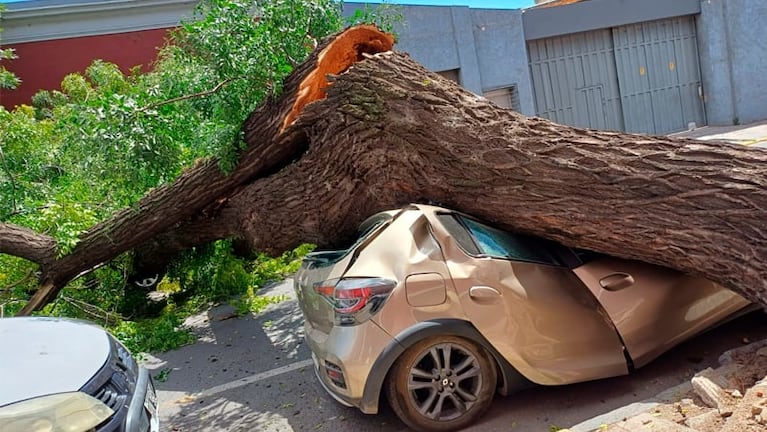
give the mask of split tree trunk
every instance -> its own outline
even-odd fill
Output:
[[[655,137],[573,128],[503,110],[419,66],[404,54],[384,52],[359,63],[336,80],[326,99],[307,106],[295,126],[304,129],[311,146],[298,162],[265,179],[258,180],[232,197],[222,214],[241,221],[239,231],[255,249],[283,250],[305,240],[327,245],[352,234],[358,223],[374,212],[413,202],[432,202],[485,219],[507,229],[518,230],[616,256],[655,263],[707,277],[765,306],[767,301],[767,151],[757,148],[666,137]]]
[[[75,276],[75,271],[61,272],[62,262],[81,271],[143,243],[147,256],[159,246],[171,251],[222,237],[241,237],[254,249],[278,251],[307,241],[326,246],[352,235],[358,223],[374,212],[413,202],[431,202],[465,212],[504,227],[550,238],[566,244],[627,258],[651,262],[706,276],[767,307],[767,151],[727,144],[579,129],[506,111],[425,69],[400,53],[362,54],[386,51],[386,42],[368,30],[343,40],[330,55],[323,47],[288,79],[283,97],[259,108],[244,126],[249,147],[231,180],[207,168],[194,170],[181,178],[198,184],[208,177],[226,184],[197,205],[166,218],[166,212],[140,207],[138,220],[164,220],[162,229],[154,229],[134,241],[122,239],[102,252],[113,226],[124,226],[124,214],[90,231],[76,251],[44,269],[45,280],[63,281]],[[29,304],[25,312],[40,306],[55,295],[56,288]],[[185,189],[183,180],[167,189],[204,193],[200,185]],[[333,78],[325,96],[325,73],[338,74],[356,59],[358,63]],[[155,192],[141,202],[171,199]],[[98,251],[97,258],[82,251]]]

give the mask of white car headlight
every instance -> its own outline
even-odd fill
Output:
[[[0,431],[7,432],[84,432],[92,429],[110,417],[115,412],[96,398],[81,392],[71,392],[40,397],[16,403],[0,408]]]

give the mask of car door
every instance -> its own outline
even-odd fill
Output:
[[[517,370],[533,382],[550,385],[571,383],[628,373],[622,345],[612,324],[591,293],[570,270],[554,262],[554,257],[532,250],[511,235],[466,218],[449,213],[429,215],[436,236],[441,243],[451,277],[465,313],[480,332]]]
[[[581,255],[585,262],[574,269],[574,273],[588,286],[614,322],[636,367],[642,366],[677,344],[698,333],[747,306],[749,302],[738,295],[706,279],[691,276],[666,268],[645,263],[585,253]]]

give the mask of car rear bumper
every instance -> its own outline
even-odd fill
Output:
[[[362,406],[361,400],[371,398],[364,394],[366,382],[378,357],[394,339],[371,320],[359,325],[346,327],[334,326],[329,333],[324,333],[312,327],[309,321],[305,321],[305,331],[307,343],[312,352],[315,372],[323,388],[337,401],[343,405],[357,407],[366,413],[373,414],[377,412],[377,406]]]
[[[321,363],[317,357],[313,352],[312,354],[312,359],[314,364],[314,368],[315,374],[318,380],[325,391],[334,399],[339,403],[345,406],[350,407],[355,407],[356,405],[352,402],[345,399],[339,394],[338,394],[331,388],[331,384],[327,383],[320,372]]]

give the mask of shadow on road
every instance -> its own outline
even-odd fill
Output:
[[[217,306],[187,322],[199,337],[195,344],[151,357],[145,366],[154,376],[166,379],[156,383],[159,393],[162,431],[240,431],[355,430],[359,427],[382,432],[400,431],[402,427],[390,412],[377,416],[367,416],[354,409],[341,406],[328,397],[316,381],[310,361],[310,352],[303,342],[303,318],[296,301],[290,300],[269,307],[266,311],[255,316],[251,314],[239,317],[232,306]],[[273,295],[284,294],[292,295],[292,286],[283,283],[264,288],[259,294]]]
[[[309,351],[303,342],[303,318],[296,302],[292,300],[270,306],[263,314],[238,317],[232,307],[218,306],[189,322],[200,336],[198,343],[150,358],[147,366],[155,377],[165,375],[167,380],[157,383],[160,400],[162,431],[257,431],[273,432],[308,431],[368,431],[391,432],[406,430],[384,402],[380,415],[365,415],[356,409],[343,407],[330,398],[318,384],[311,365]],[[623,406],[650,398],[664,390],[689,380],[696,372],[709,366],[716,366],[718,356],[728,349],[767,337],[767,321],[763,312],[756,312],[743,317],[685,343],[630,376],[558,387],[536,387],[509,397],[498,397],[483,421],[468,431],[547,431],[554,426],[567,427]],[[262,294],[292,294],[292,287],[283,283],[265,289]]]

